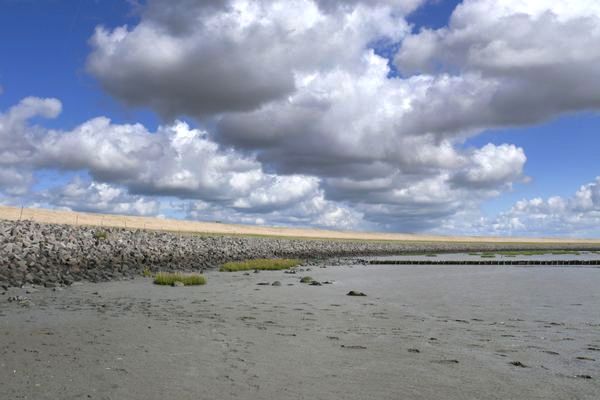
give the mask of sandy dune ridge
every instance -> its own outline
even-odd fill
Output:
[[[315,239],[372,240],[454,242],[485,242],[508,243],[600,243],[600,239],[575,239],[541,238],[495,237],[453,236],[420,235],[416,234],[342,231],[301,228],[277,227],[250,225],[227,224],[216,222],[207,222],[147,217],[77,212],[36,208],[24,208],[4,206],[0,206],[0,219],[13,220],[31,220],[43,223],[113,227],[194,233],[241,235],[257,235],[289,237]]]

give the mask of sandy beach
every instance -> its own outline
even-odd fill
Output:
[[[587,267],[379,266],[334,266],[289,274],[283,272],[237,273],[208,272],[206,286],[177,288],[154,286],[148,278],[94,284],[82,283],[63,290],[12,288],[0,298],[0,399],[17,399],[399,399],[597,399],[600,393],[600,298],[597,289],[600,283],[600,269]],[[305,274],[327,284],[312,287],[298,282]],[[367,297],[347,297],[348,290],[364,291]],[[25,297],[9,303],[9,296]],[[282,286],[270,286],[277,280]]]

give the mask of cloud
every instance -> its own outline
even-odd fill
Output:
[[[352,177],[340,173],[324,178],[309,174],[282,175],[265,172],[261,163],[254,158],[218,145],[205,132],[178,121],[151,132],[140,124],[115,124],[105,117],[92,118],[69,131],[53,130],[29,123],[32,118],[43,116],[52,118],[58,115],[62,104],[56,99],[27,98],[0,116],[0,136],[7,156],[2,161],[4,168],[0,178],[0,187],[6,196],[28,197],[36,203],[79,210],[156,215],[167,197],[190,217],[198,218],[203,211],[205,218],[232,221],[259,221],[277,224],[298,224],[347,229],[381,228],[419,230],[434,225],[438,219],[451,215],[464,203],[464,199],[484,198],[495,194],[499,185],[506,185],[521,176],[524,160],[522,149],[507,145],[499,146],[489,145],[480,150],[471,150],[459,153],[445,143],[447,153],[426,149],[417,158],[436,172],[424,172],[414,165],[412,174],[401,171],[388,162]],[[77,177],[66,184],[31,192],[36,172],[42,170],[63,171]],[[468,184],[459,185],[455,178],[463,173]],[[349,161],[359,166],[362,161],[358,159]],[[492,181],[492,186],[480,185],[485,181]],[[491,165],[502,167],[499,174]],[[415,157],[406,164],[417,164]],[[475,171],[475,176],[468,175],[465,171]],[[82,173],[90,178],[77,178]]]
[[[499,146],[488,144],[480,149],[475,149],[471,154],[469,167],[458,172],[453,176],[452,181],[455,185],[476,188],[490,188],[501,187],[505,184],[525,180],[522,174],[523,167],[526,161],[524,150],[513,145],[504,144]]]
[[[140,23],[131,29],[120,27],[111,30],[100,26],[90,41],[93,49],[86,66],[107,91],[131,106],[149,106],[168,117],[185,114],[202,117],[223,112],[252,110],[273,100],[284,98],[295,90],[294,74],[298,70],[316,70],[350,64],[374,36],[392,37],[396,39],[409,28],[403,19],[395,17],[392,11],[417,1],[356,1],[335,7],[342,2],[324,1],[318,3],[310,0],[262,1],[239,0],[233,1],[192,1],[188,0],[166,1],[150,1]]]
[[[177,121],[171,125],[162,126],[155,132],[150,132],[140,124],[130,125],[113,124],[108,118],[100,117],[88,121],[68,132],[49,132],[36,146],[35,162],[42,167],[69,170],[87,170],[96,181],[124,184],[134,194],[170,196],[188,199],[203,199],[242,208],[265,207],[283,207],[306,196],[318,186],[315,178],[296,175],[288,176],[278,176],[264,173],[260,164],[254,160],[229,150],[223,150],[206,136],[206,132],[191,128],[185,123]]]
[[[310,226],[346,230],[373,230],[377,226],[365,220],[363,214],[351,207],[342,203],[327,200],[324,196],[323,192],[319,190],[301,201],[293,204],[286,208],[259,208],[234,208],[226,209],[215,204],[201,201],[181,202],[172,203],[172,207],[190,219],[200,219],[234,223],[263,224],[278,226]]]
[[[598,237],[600,233],[600,176],[593,181],[583,185],[571,196],[553,196],[546,198],[536,197],[517,201],[508,210],[501,212],[494,216],[484,216],[479,209],[471,208],[464,208],[431,229],[433,233],[479,235],[557,237]]]
[[[39,137],[45,133],[45,129],[38,126],[27,123],[31,118],[36,117],[55,118],[61,111],[61,103],[55,99],[43,99],[32,97],[27,97],[4,113],[0,113],[0,188],[9,195],[17,195],[26,193],[28,188],[33,183],[32,172],[32,165],[36,152],[35,144]]]
[[[532,124],[565,113],[600,108],[600,71],[594,67],[600,60],[600,51],[594,44],[600,40],[600,6],[594,2],[580,1],[525,2],[517,0],[466,0],[454,10],[448,26],[436,30],[424,29],[405,38],[395,60],[397,66],[405,76],[418,75],[443,76],[467,86],[462,94],[475,100],[465,109],[443,97],[440,101],[448,106],[447,112],[454,115],[454,123],[436,126],[435,131],[480,129],[488,127]]]
[[[113,124],[107,117],[98,117],[85,122],[70,131],[50,130],[28,123],[34,117],[56,118],[61,108],[61,103],[55,99],[26,98],[4,114],[0,114],[0,140],[2,144],[2,156],[0,162],[7,168],[2,176],[5,181],[19,181],[17,175],[10,173],[12,167],[18,167],[21,174],[44,168],[71,171],[86,170],[95,181],[126,185],[134,194],[174,196],[243,204],[247,208],[257,204],[275,207],[305,196],[307,192],[316,190],[317,184],[315,178],[300,176],[278,176],[264,173],[259,162],[229,150],[223,150],[209,139],[205,131],[190,128],[186,123],[177,121],[172,124],[159,127],[156,132],[150,132],[142,124]],[[23,177],[19,180],[28,181],[31,177]]]
[[[444,108],[433,101],[438,98],[452,98],[466,110],[476,99],[460,99],[461,93],[450,95],[457,88],[443,79],[417,76],[409,79],[389,79],[387,61],[368,51],[362,59],[362,68],[356,68],[360,73],[339,70],[298,76],[297,91],[285,100],[276,101],[251,112],[224,115],[217,124],[216,141],[256,154],[259,161],[281,173],[299,173],[321,177],[327,198],[339,201],[349,201],[370,220],[382,223],[391,229],[418,230],[434,225],[455,212],[468,202],[481,201],[511,188],[513,183],[524,181],[523,169],[526,159],[523,149],[513,145],[487,145],[478,149],[461,149],[462,132],[441,136],[432,131],[434,121],[420,114],[425,107]],[[438,116],[440,120],[453,118],[452,114],[439,111]]]
[[[35,198],[39,201],[58,208],[89,212],[100,212],[105,213],[150,216],[155,216],[159,213],[160,207],[160,202],[153,199],[148,199],[142,196],[130,196],[124,188],[104,183],[91,182],[87,182],[77,177],[70,182],[63,186],[56,187],[39,193]]]
[[[549,235],[586,236],[590,237],[600,235],[600,177],[597,177],[593,182],[583,185],[570,197],[553,196],[546,199],[539,198],[525,199],[517,202],[510,210],[499,215],[492,223],[495,230],[506,233]]]
[[[22,204],[27,198],[30,203],[77,210],[145,215],[157,215],[168,201],[177,209],[185,209],[184,204],[195,204],[187,207],[186,215],[204,219],[249,220],[250,216],[264,222],[361,228],[362,216],[342,204],[336,204],[325,199],[318,178],[304,175],[281,176],[265,172],[258,161],[233,151],[221,148],[208,137],[205,131],[191,128],[188,124],[179,121],[160,127],[153,133],[140,124],[115,124],[105,117],[98,117],[87,121],[69,131],[53,130],[29,123],[33,117],[57,117],[62,105],[57,99],[27,98],[0,116],[0,139],[4,156],[0,162],[3,167],[0,171],[0,191],[9,202]],[[36,172],[44,170],[75,174],[75,178],[64,184],[56,184],[47,189],[33,190]]]
[[[461,145],[468,133],[461,129],[460,114],[469,113],[488,92],[485,80],[476,75],[465,77],[423,75],[390,78],[389,61],[370,49],[373,42],[400,43],[410,31],[403,16],[419,5],[421,1],[257,1],[165,2],[149,1],[136,27],[98,28],[91,40],[92,49],[87,66],[107,91],[130,105],[148,106],[167,117],[190,115],[210,128],[205,130],[192,129],[181,122],[168,123],[151,133],[141,124],[114,124],[105,117],[94,118],[67,132],[51,131],[35,142],[35,168],[57,168],[70,171],[86,171],[94,181],[123,186],[133,195],[173,197],[217,205],[237,214],[270,214],[283,209],[291,219],[303,220],[294,213],[303,204],[314,222],[330,225],[336,215],[354,215],[350,220],[363,221],[363,226],[374,222],[394,230],[422,230],[457,212],[467,201],[477,207],[478,203],[511,188],[513,183],[523,181],[524,151],[516,146],[491,144],[480,149],[463,149]],[[315,198],[327,205],[316,207]]]
[[[26,194],[33,181],[31,174],[26,171],[21,171],[17,168],[11,166],[0,168],[0,188],[3,188],[7,195],[14,196],[22,195]]]

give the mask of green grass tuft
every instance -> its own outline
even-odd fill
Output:
[[[251,270],[282,270],[296,267],[302,263],[302,260],[296,259],[252,259],[252,260],[229,262],[225,264],[221,267],[220,271],[231,272]]]
[[[108,232],[107,232],[103,230],[99,230],[94,232],[94,238],[98,240],[103,239],[101,240],[106,240],[108,237]]]
[[[184,286],[197,285],[204,285],[206,282],[206,278],[199,274],[186,274],[178,272],[174,273],[164,272],[160,272],[156,274],[154,279],[154,283],[160,285],[173,285],[177,282],[180,282],[184,284]]]
[[[142,274],[145,277],[152,277],[152,273],[150,269],[147,267],[143,269]]]
[[[301,284],[302,283],[310,283],[314,281],[315,280],[311,277],[309,276],[305,276],[300,279]]]

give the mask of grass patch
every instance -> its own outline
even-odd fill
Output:
[[[229,272],[252,270],[282,270],[296,267],[302,263],[302,260],[296,259],[253,259],[251,260],[233,262],[228,262],[221,267],[220,271]]]
[[[314,279],[313,278],[309,276],[304,276],[306,277],[302,277],[300,280],[301,283],[310,283],[314,281]]]
[[[481,258],[495,258],[496,256],[495,254],[489,253],[485,253],[480,255]]]
[[[94,232],[94,238],[100,240],[106,240],[108,237],[108,232],[103,230],[99,230]]]
[[[146,267],[146,268],[143,269],[142,274],[145,277],[152,277],[152,273],[150,269]]]
[[[437,257],[437,254],[425,254],[426,257]]]
[[[199,274],[186,274],[178,272],[174,273],[164,272],[160,272],[155,275],[154,283],[160,285],[173,285],[177,282],[181,282],[184,286],[197,285],[204,285],[206,282],[206,278]]]

